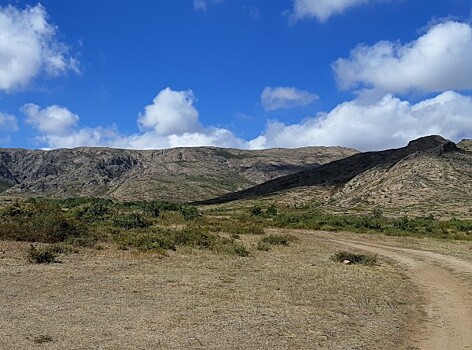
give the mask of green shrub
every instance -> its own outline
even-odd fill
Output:
[[[142,228],[146,228],[150,226],[150,222],[145,219],[142,214],[135,212],[134,213],[122,215],[114,218],[113,220],[113,224],[117,227],[118,227],[129,230],[132,229]]]
[[[257,206],[253,206],[249,211],[251,216],[260,216],[262,215],[262,211],[261,207]]]
[[[336,253],[330,258],[334,261],[339,262],[343,262],[347,260],[351,262],[350,263],[354,264],[369,265],[376,265],[377,263],[377,258],[375,255],[363,254],[359,254],[345,251],[341,251]]]
[[[191,246],[203,248],[210,248],[216,243],[219,238],[218,236],[208,232],[208,230],[203,227],[197,226],[191,226],[185,228],[181,230],[177,230],[172,232],[176,245],[181,246]]]
[[[180,209],[180,211],[185,220],[190,220],[199,217],[200,215],[197,208],[192,206],[182,206]]]
[[[89,201],[82,205],[74,207],[73,212],[76,218],[82,221],[89,223],[93,222],[102,221],[108,218],[112,211],[112,207],[113,203],[112,201],[99,198],[95,199],[90,199]]]
[[[273,204],[269,206],[266,210],[265,214],[270,217],[272,216],[276,216],[278,212],[276,206]]]
[[[113,239],[121,249],[133,248],[142,251],[152,251],[175,250],[177,246],[187,246],[208,249],[213,247],[218,241],[219,237],[213,234],[209,233],[204,229],[199,227],[188,227],[183,229],[177,230],[158,229],[154,228],[151,230],[141,231],[143,230],[131,230],[114,235]]]
[[[41,201],[35,201],[33,202],[27,202],[20,204],[13,204],[2,209],[0,215],[0,239],[8,239],[12,240],[51,243],[62,242],[69,238],[87,234],[87,229],[67,217],[63,211],[58,205],[51,202]]]
[[[113,239],[118,244],[119,248],[124,249],[136,249],[140,251],[156,251],[161,252],[165,250],[176,250],[175,241],[170,235],[165,232],[149,232],[131,231],[127,231],[114,236]]]
[[[47,248],[39,249],[32,245],[31,245],[27,253],[27,257],[29,262],[39,264],[46,264],[58,262],[56,260],[58,254],[56,253],[52,250]]]

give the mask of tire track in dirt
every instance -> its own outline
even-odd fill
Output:
[[[426,301],[425,309],[427,318],[417,325],[409,349],[434,350],[461,350],[472,349],[472,291],[456,274],[472,280],[472,263],[449,256],[427,251],[376,244],[361,240],[350,240],[326,235],[321,233],[310,233],[322,240],[335,244],[370,252],[393,260],[405,267],[408,275],[416,284]]]

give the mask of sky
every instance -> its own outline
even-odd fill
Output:
[[[472,136],[472,0],[162,0],[42,1],[0,1],[0,147],[47,149],[93,146],[139,149],[158,149],[186,146],[211,146],[253,149],[314,146],[345,146],[367,151],[405,146],[411,140],[425,135],[438,134],[456,142]]]

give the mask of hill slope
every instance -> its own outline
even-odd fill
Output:
[[[378,152],[361,153],[311,169],[278,178],[239,192],[227,194],[211,200],[200,202],[202,204],[217,204],[240,199],[259,198],[278,195],[277,200],[290,200],[297,202],[312,201],[340,208],[358,208],[378,206],[385,208],[402,208],[421,206],[426,210],[433,207],[456,206],[458,210],[469,210],[472,193],[472,152],[459,148],[453,143],[438,136],[430,136],[411,141],[406,147]]]
[[[276,149],[252,151],[207,147],[144,151],[94,148],[61,149],[48,151],[17,149],[0,149],[0,190],[4,190],[3,195],[80,196],[103,196],[122,200],[153,199],[161,199],[187,201],[209,198],[247,188],[259,183],[281,176],[312,168],[328,162],[355,154],[355,150],[338,147],[311,147],[296,149]]]

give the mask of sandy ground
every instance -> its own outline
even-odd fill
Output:
[[[472,349],[472,262],[434,252],[408,248],[372,243],[363,239],[348,239],[337,237],[332,234],[313,233],[320,239],[329,241],[342,246],[359,249],[378,254],[391,259],[406,267],[407,273],[418,287],[427,302],[424,306],[426,314],[417,327],[417,332],[411,339],[411,348],[430,350],[439,350]]]

